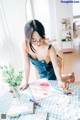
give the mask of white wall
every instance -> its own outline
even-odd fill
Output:
[[[61,22],[62,18],[70,18],[71,20],[71,28],[73,28],[73,4],[71,3],[67,4],[65,3],[61,3],[60,0],[48,0],[49,10],[49,16],[47,17],[50,17],[50,29],[49,33],[50,31],[50,36],[51,40],[56,39],[57,39],[57,45],[59,50],[61,50],[61,38],[60,35],[61,37],[60,33],[62,28],[62,26]]]
[[[78,15],[80,15],[80,3],[77,3],[73,4],[73,16]]]
[[[45,29],[46,37],[50,38],[51,40],[51,33],[50,30],[51,32],[50,23],[50,13],[49,8],[48,4],[49,6],[48,0],[33,0],[34,16],[34,18],[37,19],[44,25]]]
[[[49,5],[48,3],[49,7],[49,11],[50,19],[50,30],[51,40],[56,39],[57,39],[57,26],[56,13],[56,0],[48,0]]]

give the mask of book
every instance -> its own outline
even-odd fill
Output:
[[[26,103],[20,104],[13,104],[8,111],[7,114],[8,117],[15,117],[19,115],[26,115],[34,113],[34,103],[30,102]]]
[[[27,120],[47,120],[47,113],[41,112],[40,110],[40,112],[33,114],[26,115],[22,118],[24,119]]]
[[[33,98],[35,101],[38,100],[42,99],[46,97],[49,97],[53,95],[54,89],[53,87],[46,78],[42,79],[36,80],[34,82],[30,82],[29,85]]]

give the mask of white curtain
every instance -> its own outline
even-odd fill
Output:
[[[44,24],[46,34],[47,35],[45,36],[50,38],[51,37],[51,33],[50,22],[50,17],[49,4],[49,0],[31,0],[31,1],[33,5],[34,18],[40,21],[41,23],[42,21],[43,26]]]
[[[23,0],[6,0],[8,1],[4,0],[0,0],[0,65],[4,65],[8,64],[8,65],[10,64],[14,66],[16,70],[21,69],[22,67],[22,48],[21,43],[23,42],[24,38],[24,25],[26,21],[25,14],[25,1],[27,0],[21,1]]]
[[[7,22],[5,16],[5,14],[3,8],[1,0],[0,3],[0,65],[6,64],[5,65],[10,63],[10,59],[12,56],[13,52],[11,53],[12,50],[11,45],[10,37],[9,32],[7,26]]]

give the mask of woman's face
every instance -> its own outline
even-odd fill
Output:
[[[32,35],[32,37],[31,41],[33,46],[36,47],[40,47],[43,43],[44,39],[40,36],[38,32],[34,31]]]

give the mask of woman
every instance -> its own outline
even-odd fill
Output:
[[[57,57],[54,47],[52,45],[48,45],[45,41],[46,41],[45,34],[44,26],[37,20],[32,20],[28,22],[25,26],[25,42],[24,46],[25,58],[25,64],[26,62],[25,68],[26,76],[25,80],[23,80],[21,85],[20,88],[22,90],[23,90],[27,87],[28,83],[29,76],[30,70],[30,61],[31,61],[33,65],[34,65],[37,70],[39,74],[40,78],[47,78],[49,80],[56,80],[57,78],[59,86],[63,88],[63,90],[66,86],[66,83],[63,81],[65,80],[62,76],[61,74],[60,67],[58,64]],[[74,81],[74,76],[73,74],[70,76],[73,81]],[[66,78],[67,80],[69,76],[66,76]]]

